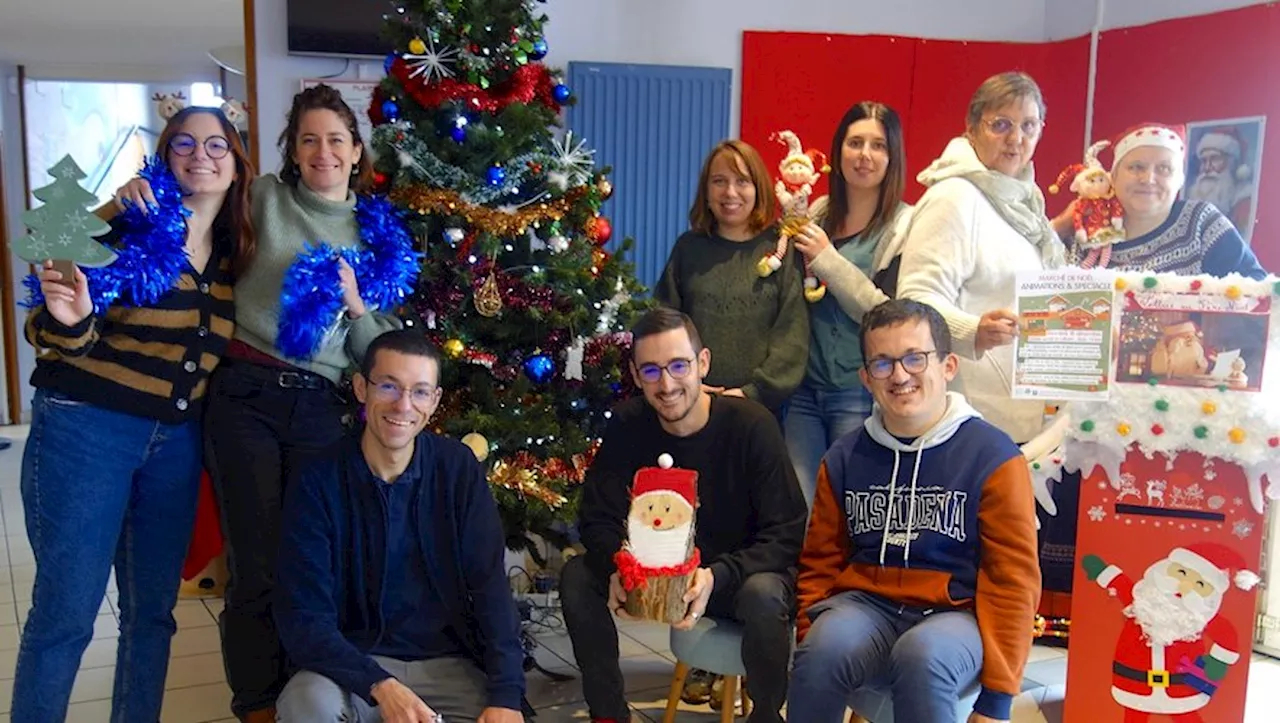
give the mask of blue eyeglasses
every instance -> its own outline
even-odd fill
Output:
[[[640,364],[637,368],[641,380],[646,383],[653,384],[660,381],[664,370],[674,379],[682,379],[688,376],[693,367],[694,359],[675,359],[670,361],[665,365],[659,365],[655,363]]]

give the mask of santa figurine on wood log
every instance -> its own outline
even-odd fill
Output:
[[[700,554],[694,543],[697,500],[697,471],[674,468],[671,455],[663,453],[659,459],[659,467],[642,468],[635,475],[627,524],[627,540],[615,557],[621,583],[626,592],[625,611],[632,617],[671,624],[678,623],[685,617],[687,606],[683,598],[700,563]]]

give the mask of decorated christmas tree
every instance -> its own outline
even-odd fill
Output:
[[[84,267],[94,268],[109,265],[117,256],[108,248],[92,239],[109,231],[110,227],[86,208],[98,200],[78,184],[86,175],[68,154],[48,170],[53,182],[32,192],[43,204],[22,214],[21,218],[30,233],[15,240],[12,247],[14,252],[26,262],[39,265],[48,260],[74,263]]]
[[[386,75],[370,105],[377,188],[403,209],[424,256],[418,288],[402,314],[439,344],[450,359],[442,381],[445,392],[436,420],[441,432],[462,439],[486,465],[511,549],[525,549],[530,531],[563,545],[563,523],[574,519],[576,490],[594,455],[613,403],[634,391],[625,364],[631,341],[625,331],[641,304],[632,298],[642,290],[623,255],[632,245],[628,239],[613,254],[605,248],[613,229],[599,210],[613,190],[584,141],[560,129],[560,112],[574,97],[555,71],[538,62],[548,51],[541,31],[546,20],[532,0],[393,0],[386,31],[395,49],[385,60]]]

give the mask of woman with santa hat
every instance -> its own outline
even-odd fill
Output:
[[[1126,130],[1116,141],[1111,172],[1116,195],[1124,209],[1124,239],[1111,246],[1109,268],[1189,275],[1206,274],[1219,277],[1234,273],[1257,279],[1265,278],[1266,273],[1236,228],[1220,209],[1202,200],[1179,200],[1178,196],[1185,182],[1186,139],[1183,127],[1145,123]],[[1068,261],[1078,263],[1085,250],[1072,247],[1068,238]]]

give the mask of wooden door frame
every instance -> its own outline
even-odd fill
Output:
[[[246,103],[248,107],[249,142],[249,157],[258,173],[261,173],[259,145],[259,115],[257,87],[256,36],[255,0],[243,0],[243,29],[245,48],[245,61]]]
[[[17,332],[16,305],[6,304],[0,310],[0,333],[3,333],[4,342],[5,386],[9,424],[23,424],[21,392],[22,388],[18,352],[20,340]],[[8,298],[9,293],[19,293],[14,285],[13,259],[8,240],[8,221],[5,206],[6,195],[4,190],[3,161],[0,158],[0,284],[4,284],[4,298]],[[17,79],[18,119],[17,134],[19,140],[22,175],[21,182],[24,209],[29,205],[30,189],[26,148],[25,90],[25,66],[19,65],[17,69]]]

